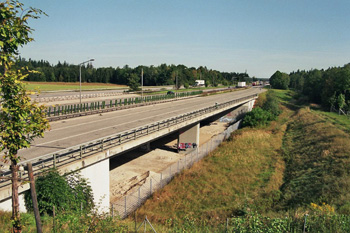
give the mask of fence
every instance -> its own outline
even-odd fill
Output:
[[[110,111],[125,107],[134,106],[141,104],[146,104],[153,103],[158,101],[173,100],[171,99],[181,98],[198,95],[202,93],[202,91],[193,91],[191,92],[186,92],[176,93],[168,95],[169,94],[161,95],[156,95],[141,97],[128,98],[111,100],[107,101],[99,101],[79,104],[61,105],[53,106],[49,106],[46,110],[46,114],[49,120],[55,120],[56,118],[60,119],[59,115],[60,116],[69,116],[74,117],[76,113],[80,115],[83,113],[84,115],[88,114],[92,114],[96,112],[100,112],[102,110]]]
[[[68,100],[79,99],[81,95],[69,95],[65,96],[47,97],[33,97],[33,99],[37,102],[46,102],[59,101]],[[105,93],[101,93],[87,94],[83,94],[81,97],[84,98],[89,98],[104,97],[122,95],[126,93],[124,92],[107,92]]]
[[[162,188],[172,180],[175,175],[180,173],[184,169],[192,167],[192,165],[205,157],[216,148],[225,140],[227,139],[234,130],[238,129],[241,120],[226,129],[225,131],[215,136],[208,142],[198,147],[193,151],[182,158],[168,167],[159,174],[155,174],[146,179],[146,181],[143,185],[139,186],[137,190],[133,193],[125,196],[114,203],[111,203],[111,212],[112,216],[117,215],[123,219],[132,213],[144,203],[152,194],[154,192]]]

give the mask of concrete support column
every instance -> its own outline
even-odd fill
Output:
[[[199,144],[200,127],[200,123],[196,123],[198,124],[195,124],[180,130],[179,132],[178,143],[178,149],[179,151],[183,151],[197,148]]]
[[[99,211],[104,212],[109,212],[110,198],[110,194],[109,196],[110,191],[109,186],[110,188],[109,175],[109,159],[104,160],[87,167],[83,168],[80,172],[83,177],[88,179],[89,182],[93,192],[95,204],[99,204],[101,201],[101,204],[97,207],[99,207]]]
[[[255,101],[256,100],[252,100],[243,105],[244,106],[246,107],[248,112],[249,112],[253,109]]]
[[[150,142],[148,142],[144,144],[139,147],[139,151],[140,150],[144,152],[150,152],[151,151]]]

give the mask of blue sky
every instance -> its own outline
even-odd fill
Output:
[[[62,0],[58,1],[48,0],[22,0],[25,5],[41,9],[49,15],[36,20],[30,20],[30,26],[35,29],[33,36],[35,40],[20,49],[21,57],[46,60],[53,64],[65,61],[71,64],[78,64],[91,58],[95,58],[94,67],[121,67],[127,64],[132,67],[140,65],[183,64],[189,67],[207,66],[207,68],[230,72],[246,72],[251,76],[268,78],[277,70],[288,72],[299,69],[326,68],[334,66],[342,66],[350,62],[350,0],[344,0],[201,0],[93,0]]]

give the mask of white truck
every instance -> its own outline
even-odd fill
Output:
[[[195,86],[205,86],[205,80],[195,80]]]
[[[242,87],[246,87],[246,82],[238,82],[237,87],[242,88]]]

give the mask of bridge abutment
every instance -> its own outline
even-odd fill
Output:
[[[188,127],[182,128],[184,129],[179,130],[178,145],[178,151],[185,150],[193,149],[197,148],[199,144],[200,130],[200,123],[197,123]]]

